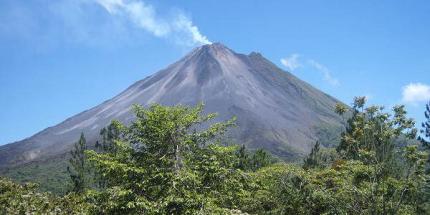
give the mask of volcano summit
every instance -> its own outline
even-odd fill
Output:
[[[219,112],[218,120],[224,120],[237,115],[237,127],[232,129],[231,136],[236,144],[244,144],[251,148],[262,148],[284,159],[291,159],[299,157],[310,151],[315,141],[321,138],[322,129],[337,128],[341,125],[341,120],[334,112],[335,104],[339,101],[315,88],[288,72],[282,70],[258,53],[253,52],[248,55],[237,53],[219,43],[197,47],[184,57],[166,68],[146,78],[135,83],[118,95],[93,108],[73,116],[57,125],[48,128],[26,139],[5,145],[0,147],[0,167],[5,167],[19,165],[68,153],[79,137],[80,133],[84,132],[88,142],[93,144],[98,139],[100,130],[109,124],[111,120],[116,119],[125,123],[130,122],[134,116],[131,110],[131,104],[137,104],[148,105],[152,103],[159,103],[165,105],[173,105],[177,104],[194,105],[200,102],[205,103],[205,112]]]

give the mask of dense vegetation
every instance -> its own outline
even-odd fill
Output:
[[[71,183],[69,174],[66,168],[70,165],[67,158],[68,154],[62,156],[50,157],[47,159],[40,160],[22,165],[10,167],[0,170],[0,176],[6,177],[11,179],[15,182],[21,184],[29,183],[30,182],[38,184],[38,190],[44,192],[50,192],[59,195],[63,195],[67,193],[70,189]]]
[[[317,142],[309,155],[300,164],[286,163],[273,158],[263,150],[249,151],[243,146],[229,145],[224,142],[223,135],[230,126],[234,126],[234,119],[225,122],[211,123],[216,114],[202,115],[203,105],[191,108],[182,106],[167,107],[156,105],[146,108],[134,106],[136,120],[128,126],[116,121],[101,131],[102,141],[96,144],[95,150],[88,150],[84,136],[77,142],[71,156],[68,170],[72,187],[66,195],[59,196],[37,191],[37,186],[33,184],[18,185],[4,178],[0,179],[0,214],[44,214],[48,213],[59,214],[425,214],[430,212],[430,204],[428,165],[430,160],[426,152],[429,148],[430,108],[426,111],[428,122],[424,123],[420,140],[423,144],[413,144],[417,134],[413,120],[407,118],[403,105],[394,107],[392,114],[386,113],[382,107],[373,106],[365,107],[365,98],[357,97],[351,109],[340,104],[336,108],[336,112],[345,117],[345,125],[339,143],[334,143],[338,148],[325,148]]]

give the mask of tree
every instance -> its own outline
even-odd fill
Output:
[[[100,213],[149,213],[178,214],[202,212],[209,213],[216,213],[237,204],[239,199],[237,195],[244,195],[244,189],[246,178],[243,172],[235,168],[237,162],[236,147],[226,147],[221,145],[223,132],[234,123],[234,119],[224,122],[209,124],[210,120],[214,119],[216,114],[202,115],[203,108],[202,104],[192,108],[181,106],[168,107],[155,104],[147,108],[137,105],[133,107],[137,119],[128,126],[114,120],[111,125],[112,130],[116,132],[110,140],[110,145],[108,149],[100,152],[92,151],[87,151],[88,158],[106,182],[106,190],[95,195],[96,204],[100,206]],[[115,193],[114,196],[107,193]]]
[[[418,151],[416,145],[409,145],[409,141],[415,139],[417,130],[414,127],[414,121],[406,117],[406,112],[403,106],[395,106],[393,109],[393,115],[383,112],[383,107],[375,106],[365,107],[365,97],[356,97],[353,104],[353,109],[352,116],[348,121],[346,130],[342,135],[341,141],[337,149],[343,159],[359,161],[364,164],[366,168],[371,168],[367,175],[368,179],[364,180],[369,184],[370,213],[384,214],[391,213],[398,213],[401,209],[403,205],[409,205],[417,200],[426,177],[423,173],[423,157],[425,153]],[[338,165],[344,162],[339,160]]]
[[[98,140],[95,147],[99,149],[99,150],[109,152],[114,152],[115,150],[115,145],[113,141],[119,138],[120,138],[121,133],[118,129],[118,126],[116,121],[114,121],[114,122],[110,124],[105,128],[101,129],[100,134],[102,140],[101,143]]]
[[[274,163],[274,159],[271,157],[272,156],[262,149],[257,149],[253,154],[250,162],[252,166],[251,169],[254,171],[267,166],[273,163]]]
[[[426,105],[425,109],[424,114],[426,121],[421,123],[421,131],[420,129],[421,136],[418,137],[418,140],[421,141],[423,147],[428,151],[430,151],[430,102]],[[427,172],[430,173],[430,155],[427,161],[428,165]]]
[[[249,155],[249,153],[246,148],[245,145],[242,145],[236,153],[238,160],[237,168],[245,171],[250,169],[251,167],[251,161]]]
[[[74,144],[74,149],[70,152],[71,156],[70,160],[69,158],[69,162],[70,166],[67,167],[67,171],[68,171],[73,184],[73,186],[72,190],[75,192],[80,193],[84,191],[88,184],[87,174],[88,172],[86,157],[85,152],[87,149],[86,140],[83,133],[82,132],[79,141]]]
[[[386,161],[392,158],[393,153],[395,149],[395,140],[399,140],[404,137],[408,140],[414,139],[417,131],[414,127],[414,123],[413,119],[406,118],[406,112],[403,105],[393,107],[394,114],[392,115],[383,112],[384,108],[379,106],[372,106],[365,108],[365,97],[356,97],[354,101],[352,117],[348,120],[346,130],[342,136],[341,141],[337,149],[346,158],[360,160],[368,162],[379,163]]]
[[[426,108],[424,112],[425,117],[426,121],[421,124],[422,128],[420,131],[421,135],[418,139],[422,142],[423,146],[430,149],[430,101],[427,105],[426,103]]]
[[[430,102],[426,104],[424,114],[426,120],[421,125],[421,131],[420,129],[421,136],[418,137],[418,140],[422,143],[422,147],[428,152],[430,151]],[[420,204],[423,208],[425,208],[430,211],[430,179],[428,179],[428,180],[423,190],[424,190]],[[430,153],[427,159],[426,172],[429,176],[430,172]]]
[[[237,162],[236,168],[237,168],[244,171],[255,171],[259,169],[267,166],[276,162],[276,160],[272,155],[268,153],[264,150],[262,149],[258,149],[253,152],[248,151],[245,146],[246,145],[242,145],[236,152]]]
[[[114,121],[101,132],[102,139],[96,150],[87,150],[83,133],[72,152],[71,165],[68,169],[73,179],[78,179],[81,175],[83,180],[76,180],[81,189],[61,197],[36,191],[36,186],[31,184],[19,185],[0,178],[0,214],[248,214],[420,214],[429,214],[428,187],[429,176],[425,172],[425,166],[428,155],[416,143],[413,121],[407,118],[403,105],[394,107],[392,116],[376,106],[366,107],[364,98],[360,97],[355,101],[337,150],[322,148],[318,141],[305,161],[303,168],[295,163],[273,163],[274,159],[263,150],[247,151],[245,146],[226,146],[222,134],[234,124],[233,120],[211,124],[210,120],[215,118],[215,114],[203,115],[203,105],[192,107],[179,106],[167,107],[155,104],[147,108],[135,105],[136,120],[127,125]],[[96,174],[104,183],[104,187],[87,186],[85,168],[95,168]]]
[[[304,160],[303,168],[305,169],[309,169],[313,168],[321,166],[320,165],[319,163],[320,159],[320,145],[319,141],[317,141],[312,149],[310,153]]]

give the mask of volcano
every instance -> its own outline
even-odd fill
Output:
[[[300,157],[308,153],[316,141],[322,138],[321,132],[330,128],[339,128],[342,120],[334,113],[335,104],[339,101],[294,76],[290,73],[281,69],[258,53],[254,52],[247,55],[238,53],[219,43],[215,43],[195,48],[183,58],[164,69],[142,80],[138,81],[115,97],[95,107],[73,116],[57,125],[48,128],[26,139],[5,145],[0,147],[0,167],[9,167],[57,156],[63,156],[71,150],[73,143],[77,141],[83,131],[88,142],[94,144],[99,137],[99,131],[114,119],[127,123],[133,120],[134,116],[131,110],[132,104],[141,104],[146,106],[152,103],[159,103],[163,105],[173,105],[177,104],[194,105],[200,102],[204,103],[206,112],[215,112],[219,114],[218,120],[225,120],[237,116],[237,127],[232,129],[229,135],[234,143],[243,144],[252,149],[262,148],[277,156],[288,160]]]

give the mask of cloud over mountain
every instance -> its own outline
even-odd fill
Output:
[[[338,79],[332,76],[331,71],[325,66],[320,63],[315,61],[316,60],[310,60],[307,62],[319,72],[323,75],[323,80],[327,82],[328,83],[333,86],[337,86],[340,84]]]
[[[283,58],[280,60],[283,65],[291,71],[293,71],[298,68],[302,66],[301,65],[298,59],[301,56],[298,54],[293,54],[287,57]]]
[[[311,68],[316,71],[322,75],[322,80],[332,86],[339,86],[340,83],[338,79],[333,76],[330,70],[324,65],[312,59],[305,60],[302,56],[296,53],[294,53],[287,57],[280,59],[281,64],[291,71],[293,71],[297,69],[302,67],[305,68]]]

